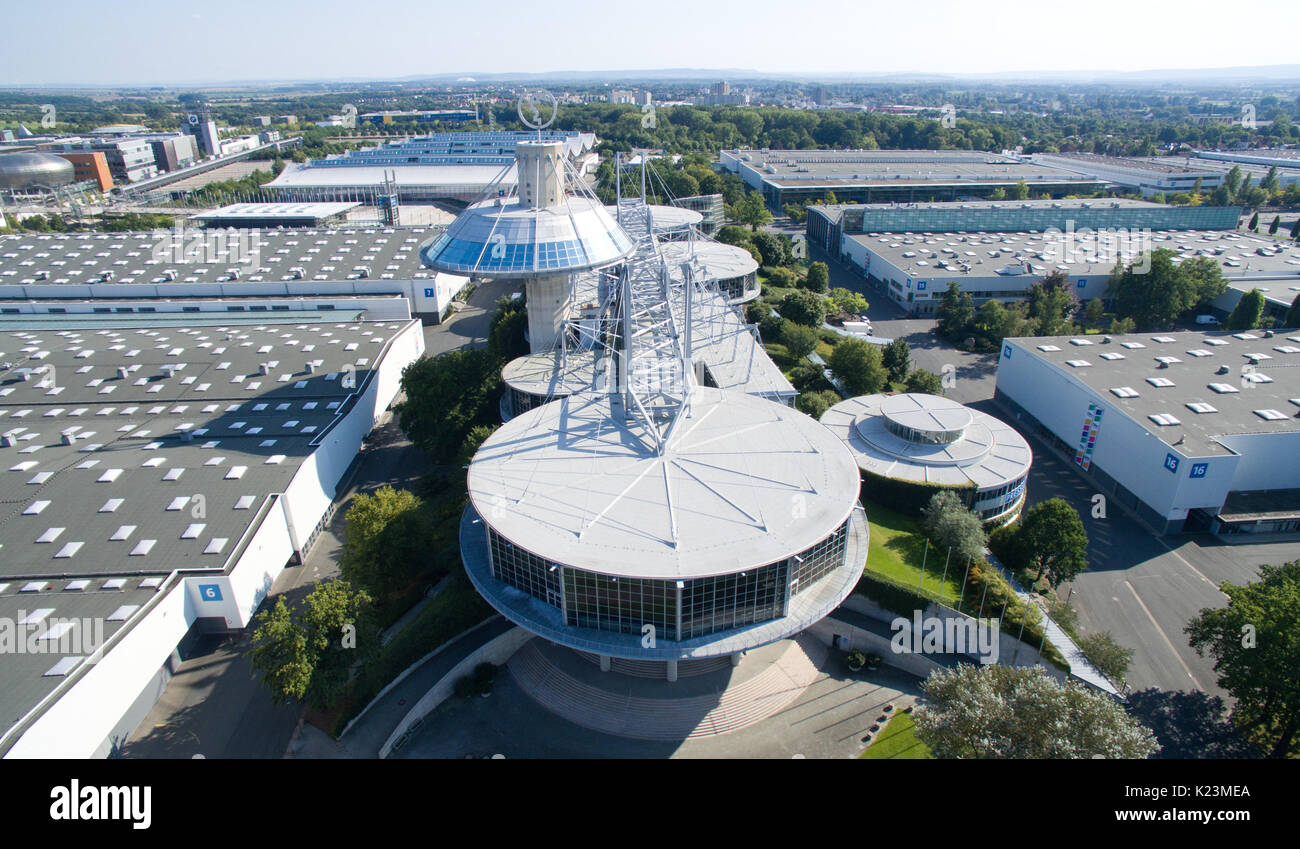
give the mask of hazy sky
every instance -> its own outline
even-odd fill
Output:
[[[171,0],[64,0],[52,2],[6,0],[0,37],[0,85],[36,85],[44,83],[153,84],[262,79],[391,78],[422,74],[616,69],[733,68],[778,73],[904,72],[975,73],[1007,71],[1125,70],[1265,65],[1299,62],[1300,3],[1291,0],[1235,4],[1202,0],[1092,0],[1069,2],[962,2],[955,0],[747,0],[743,3],[714,0],[559,0],[546,4],[523,0],[363,2],[359,0],[224,0],[187,8]],[[639,21],[633,10],[643,5],[653,10]]]

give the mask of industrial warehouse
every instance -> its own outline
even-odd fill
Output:
[[[429,203],[435,201],[458,201],[463,204],[475,200],[489,184],[507,186],[515,184],[514,157],[516,143],[537,134],[518,132],[450,132],[395,141],[384,145],[304,163],[289,164],[278,177],[263,188],[283,201],[342,201],[369,197],[386,179],[394,184],[397,197],[404,203]],[[583,172],[594,170],[597,160],[594,134],[547,130],[543,137],[561,142],[567,157]]]
[[[0,744],[3,757],[101,757],[115,752],[161,694],[178,659],[177,646],[190,631],[244,629],[284,566],[305,556],[330,513],[337,487],[364,439],[398,392],[400,372],[424,351],[419,321],[361,322],[352,314],[167,319],[116,315],[110,323],[68,317],[27,329],[19,319],[7,320],[0,338],[3,380],[0,392],[0,464],[5,515],[0,525],[0,618],[22,628],[29,651],[7,655],[0,667],[0,702],[5,716]]]
[[[1067,169],[1028,162],[1016,157],[979,151],[881,150],[724,150],[720,152],[721,167],[740,176],[748,187],[761,193],[770,210],[780,212],[785,204],[821,201],[832,195],[841,202],[906,202],[958,200],[985,197],[1000,189],[1005,191],[1023,181],[1033,193],[1055,195],[1092,193],[1103,189],[1106,181]]]
[[[423,227],[352,227],[313,229],[238,230],[189,228],[130,233],[28,234],[0,236],[0,315],[98,314],[144,312],[252,312],[364,308],[371,319],[420,317],[436,323],[446,316],[452,301],[470,282],[467,276],[433,272],[420,265],[419,249],[439,232]],[[309,214],[314,217],[339,212],[337,206],[316,204],[304,210],[248,211],[254,216]]]
[[[1237,333],[1170,332],[1165,334],[1005,339],[998,364],[996,397],[1016,423],[1062,453],[1105,496],[1132,510],[1148,527],[1161,534],[1200,530],[1221,534],[1300,532],[1300,335],[1260,330]]]
[[[1174,263],[1199,255],[1217,260],[1230,288],[1211,305],[1226,316],[1245,292],[1259,287],[1268,298],[1266,313],[1279,318],[1300,291],[1300,249],[1268,238],[1236,232],[1240,210],[1235,207],[1174,207],[1127,199],[1075,200],[815,206],[808,209],[807,238],[848,264],[910,315],[932,315],[951,281],[978,304],[991,299],[1006,301],[1024,298],[1033,285],[1056,271],[1068,275],[1080,300],[1106,297],[1110,276],[1117,263],[1130,263],[1157,248],[1175,251]]]

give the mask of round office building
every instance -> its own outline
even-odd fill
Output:
[[[956,490],[970,508],[988,525],[1004,524],[1017,518],[1024,504],[1026,479],[1033,458],[1030,446],[1018,432],[995,417],[940,396],[917,393],[879,394],[850,398],[825,411],[820,421],[852,451],[866,485],[871,486],[874,497],[910,510],[920,510],[935,492],[945,489]]]
[[[833,434],[805,415],[783,405],[741,393],[698,387],[672,441],[658,448],[620,408],[621,395],[590,392],[574,394],[527,411],[508,422],[483,444],[468,469],[469,504],[461,525],[461,552],[470,578],[481,594],[504,616],[549,641],[593,655],[662,663],[665,677],[676,681],[679,663],[739,654],[796,634],[829,614],[853,591],[867,552],[867,523],[858,502],[859,474],[850,452]]]

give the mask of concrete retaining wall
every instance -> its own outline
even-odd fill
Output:
[[[525,643],[535,635],[519,627],[515,627],[485,644],[469,655],[446,674],[411,708],[381,748],[379,758],[387,758],[396,744],[412,730],[429,714],[452,694],[456,681],[472,672],[479,663],[489,662],[499,665],[503,664]]]

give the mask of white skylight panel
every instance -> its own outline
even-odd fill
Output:
[[[110,538],[111,541],[124,541],[128,540],[138,527],[135,525],[120,525]]]
[[[147,556],[157,542],[155,539],[145,539],[138,542],[134,548],[130,551],[130,556]],[[143,581],[141,586],[144,586]]]

